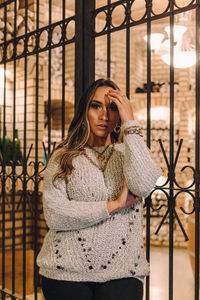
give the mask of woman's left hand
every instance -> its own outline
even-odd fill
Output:
[[[128,190],[127,203],[131,203],[131,205],[133,205],[140,200],[142,200],[142,197],[138,196],[137,196],[133,194],[129,191]]]
[[[110,101],[115,103],[118,109],[120,117],[122,124],[130,120],[132,120],[134,119],[132,106],[130,102],[126,96],[122,94],[122,92],[118,90],[110,89],[107,93],[106,95]]]

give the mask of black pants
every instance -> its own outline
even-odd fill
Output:
[[[55,280],[44,277],[42,277],[42,288],[45,300],[142,300],[143,296],[143,285],[141,281],[137,279],[133,278],[126,278],[109,281],[104,283],[86,282],[79,282],[63,281]]]

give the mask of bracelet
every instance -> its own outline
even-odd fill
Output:
[[[142,138],[143,136],[141,130],[141,128],[137,127],[135,128],[125,129],[124,132],[125,135],[130,134],[137,134],[141,136]]]
[[[133,129],[138,128],[136,129],[141,128],[137,125],[135,126],[131,125],[133,126],[129,126],[124,129],[124,132],[130,130],[128,129]]]

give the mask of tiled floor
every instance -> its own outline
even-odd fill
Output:
[[[150,297],[151,300],[168,300],[168,269],[169,259],[168,248],[163,248],[151,247],[151,264]],[[194,300],[194,280],[190,263],[189,256],[186,250],[176,249],[174,251],[174,300]]]

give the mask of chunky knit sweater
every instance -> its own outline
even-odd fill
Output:
[[[104,173],[94,165],[82,154],[73,159],[73,170],[67,182],[61,179],[56,179],[56,188],[52,183],[52,178],[59,167],[59,163],[53,154],[46,168],[44,176],[43,205],[45,218],[49,229],[40,252],[37,258],[37,263],[40,268],[40,274],[46,277],[59,280],[104,282],[109,280],[128,277],[135,277],[140,279],[149,274],[149,265],[145,259],[143,245],[143,228],[142,224],[143,216],[143,206],[141,200],[131,207],[112,214],[108,214],[107,201],[116,200],[119,196],[122,189],[123,179],[125,177],[128,188],[133,194],[144,197],[148,196],[161,173],[161,169],[155,165],[141,136],[137,134],[126,134],[122,143],[116,143],[114,151],[109,160]],[[84,147],[87,154],[100,168],[102,162],[97,159],[98,153],[88,147]],[[121,130],[133,125],[139,125],[136,121],[131,120],[122,125]],[[104,153],[106,158],[112,149],[111,144]],[[102,152],[105,147],[94,147],[97,151]]]

